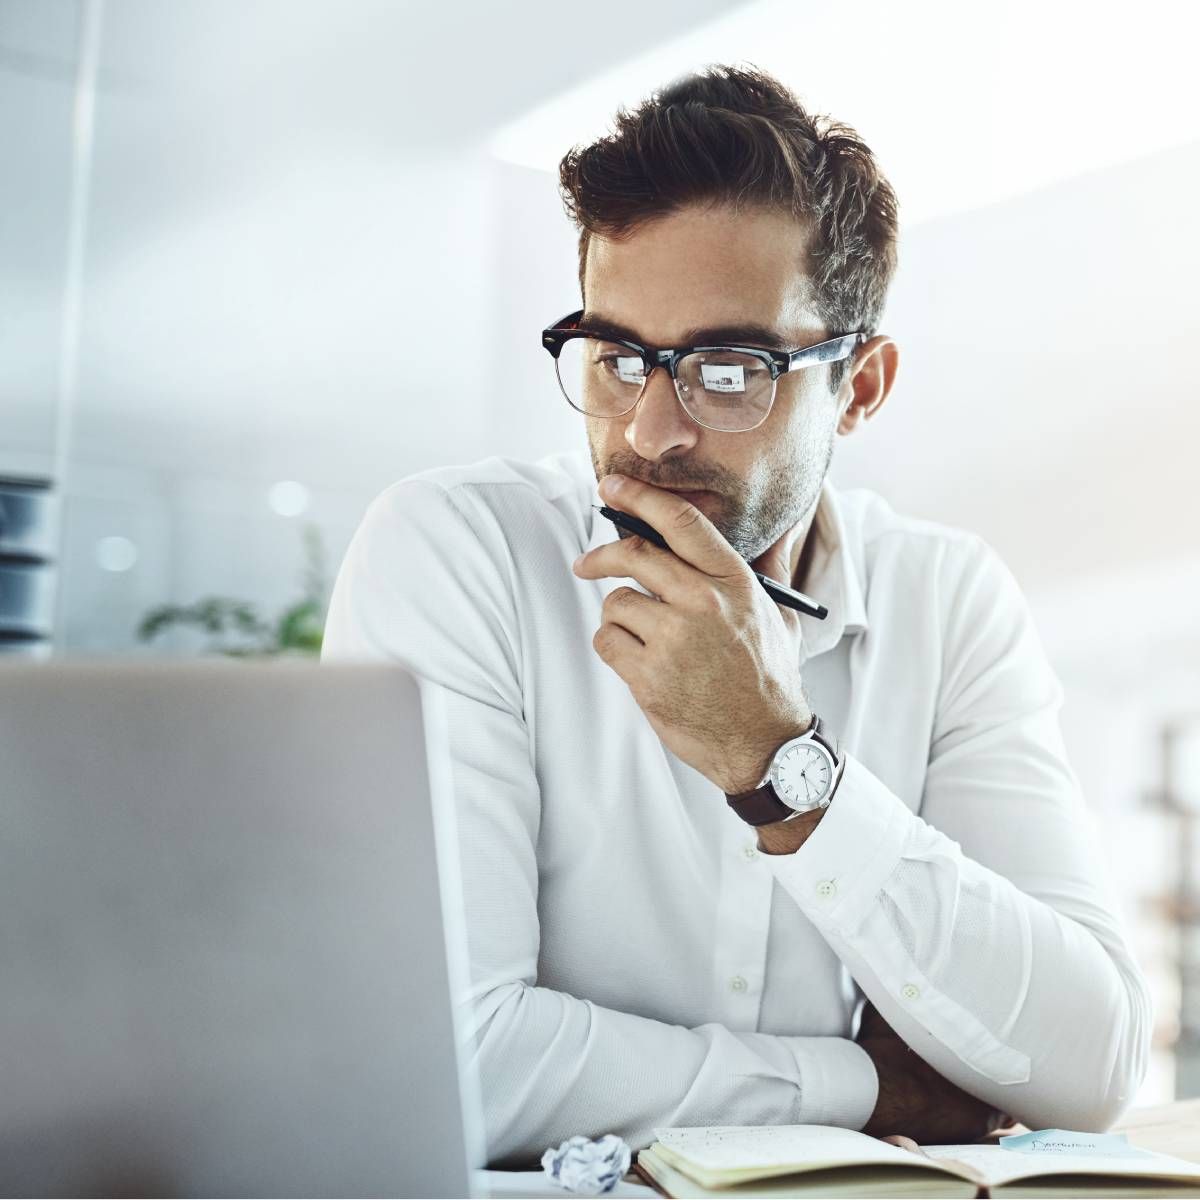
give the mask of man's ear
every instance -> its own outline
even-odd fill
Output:
[[[899,353],[897,344],[886,335],[878,335],[868,340],[858,351],[840,390],[838,433],[845,436],[853,432],[865,421],[869,420],[882,405],[892,389],[898,366]]]

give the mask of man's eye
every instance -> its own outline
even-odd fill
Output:
[[[604,371],[622,382],[641,382],[644,378],[644,362],[638,357],[630,356],[626,354],[608,353],[600,354],[596,361]]]

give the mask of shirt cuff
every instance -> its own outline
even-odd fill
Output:
[[[860,1131],[873,1114],[878,1094],[878,1076],[873,1062],[865,1050],[855,1042],[839,1037],[789,1037],[785,1038],[796,1060],[801,1084],[798,1123],[828,1125]]]
[[[858,760],[847,755],[841,781],[828,807],[803,845],[795,853],[764,855],[776,879],[815,926],[852,937],[877,903],[877,895],[898,864],[916,817],[900,799]]]

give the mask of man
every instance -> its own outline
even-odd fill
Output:
[[[424,470],[377,497],[350,546],[333,594],[323,657],[397,660],[446,691],[472,974],[466,1005],[485,1097],[490,1161],[523,1164],[569,1135],[617,1132],[639,1148],[663,1125],[824,1123],[935,1142],[975,1138],[1008,1120],[1099,1131],[1129,1104],[1146,1068],[1150,1001],[1114,914],[1056,722],[1061,696],[1014,578],[978,536],[899,515],[871,491],[837,492],[826,479],[834,443],[878,412],[896,379],[897,345],[877,330],[895,261],[895,197],[852,129],[813,120],[775,79],[753,70],[714,68],[677,82],[619,120],[614,134],[565,157],[560,174],[569,213],[579,226],[582,309],[543,333],[565,399],[582,412],[590,452]],[[775,602],[755,570],[827,606],[824,619]],[[668,546],[620,531],[594,508],[602,503],[649,522]]]

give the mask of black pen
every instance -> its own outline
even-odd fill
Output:
[[[777,603],[797,610],[822,620],[828,616],[828,608],[803,593],[790,588],[757,571],[752,571],[768,593]],[[671,549],[665,539],[657,530],[641,519],[611,507],[593,505],[602,515],[615,524],[644,538],[663,549]]]

